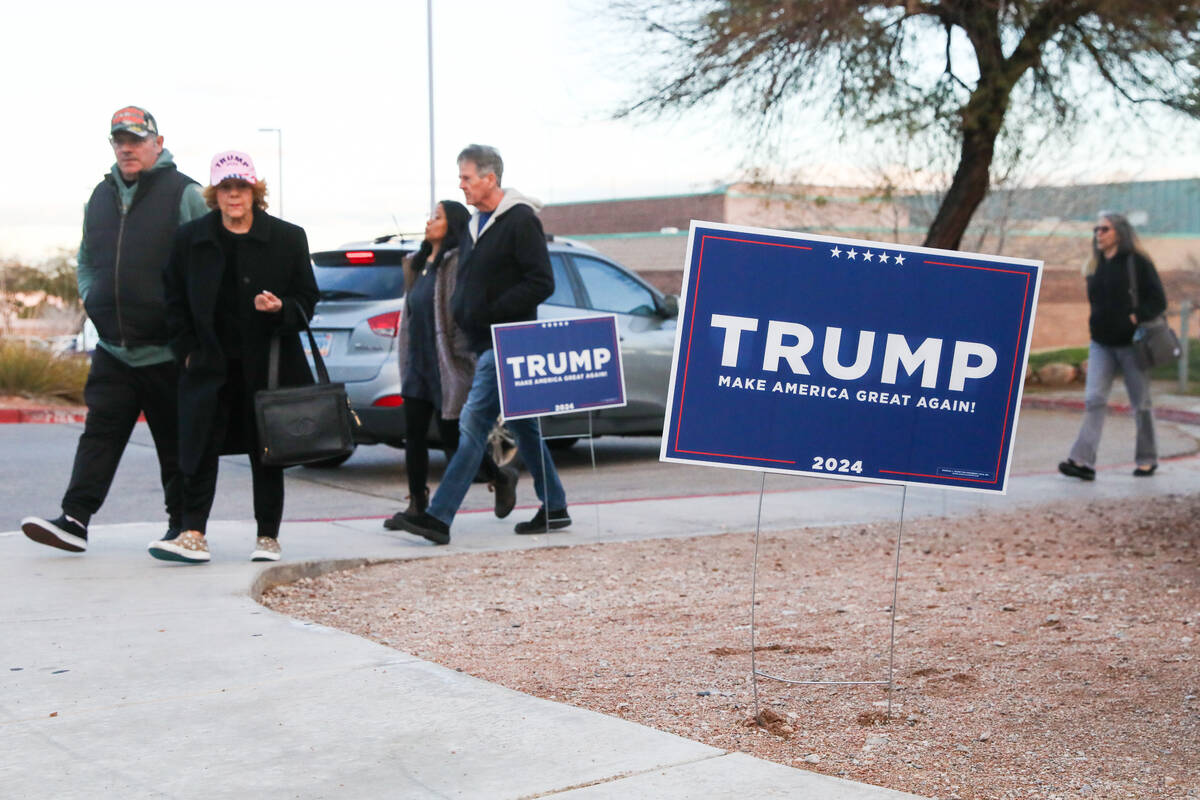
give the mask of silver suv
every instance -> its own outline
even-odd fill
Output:
[[[359,443],[403,446],[405,426],[396,344],[403,299],[402,259],[419,247],[419,239],[387,236],[368,242],[359,242],[312,255],[315,275],[321,294],[311,326],[333,381],[343,382],[362,424],[358,436]],[[594,310],[616,314],[625,372],[627,406],[592,412],[591,435],[661,435],[678,310],[678,298],[662,293],[632,272],[582,243],[548,237],[548,248],[555,279],[555,293],[539,306],[538,318],[582,316]],[[542,430],[553,448],[567,448],[590,432],[587,413],[544,417]],[[498,427],[491,439],[496,460],[507,463],[516,454],[506,431]],[[346,459],[320,464],[334,467]]]

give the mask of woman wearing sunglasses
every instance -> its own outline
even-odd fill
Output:
[[[1164,312],[1167,304],[1160,278],[1150,258],[1141,247],[1132,225],[1123,215],[1103,211],[1094,230],[1092,256],[1084,268],[1090,309],[1089,320],[1090,341],[1085,394],[1085,413],[1081,429],[1067,459],[1059,464],[1059,472],[1086,481],[1094,480],[1097,450],[1106,414],[1108,398],[1116,372],[1121,372],[1135,416],[1136,434],[1134,477],[1149,477],[1157,470],[1157,452],[1150,392],[1149,368],[1140,365],[1132,345],[1138,323],[1151,320]]]

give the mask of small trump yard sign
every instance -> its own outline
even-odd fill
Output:
[[[492,330],[502,415],[506,420],[624,406],[626,402],[623,372],[615,318],[612,314],[588,317],[544,320],[493,325]]]

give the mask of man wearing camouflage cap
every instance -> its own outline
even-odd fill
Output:
[[[116,161],[87,201],[77,267],[79,293],[99,335],[85,390],[88,413],[59,517],[51,520],[31,516],[22,520],[22,531],[35,542],[78,553],[87,550],[87,526],[106,498],[120,459],[139,416],[144,415],[156,446],[169,521],[166,539],[178,535],[183,487],[178,465],[177,373],[173,356],[167,345],[163,272],[178,225],[209,212],[196,181],[178,171],[150,112],[132,105],[116,111],[110,122],[110,141]]]

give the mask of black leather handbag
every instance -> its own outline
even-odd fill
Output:
[[[278,334],[271,338],[267,388],[256,392],[254,399],[260,451],[262,464],[284,467],[317,462],[347,456],[355,450],[354,432],[355,418],[343,383],[331,383],[323,359],[312,334],[306,323],[305,328],[317,374],[317,383],[304,386],[278,388],[280,340]]]

